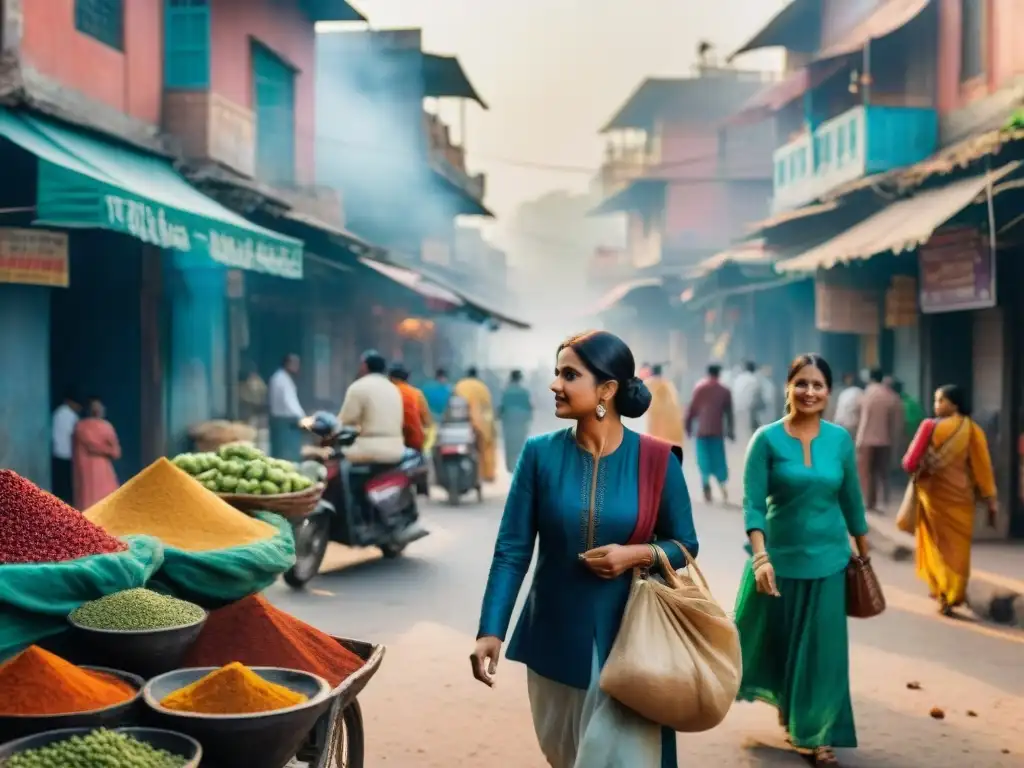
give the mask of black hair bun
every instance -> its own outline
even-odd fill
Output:
[[[637,418],[645,414],[650,406],[652,399],[652,395],[646,384],[639,377],[632,377],[625,385],[620,387],[615,399],[616,409],[623,418]]]

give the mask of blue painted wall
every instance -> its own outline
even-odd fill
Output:
[[[934,109],[924,108],[872,106],[867,108],[867,143],[866,174],[879,173],[920,162],[938,150],[939,134],[938,112]]]
[[[49,346],[51,289],[33,286],[0,284],[0,401],[0,468],[12,469],[43,487],[50,488],[50,439],[51,407],[49,390],[50,364]]]
[[[208,259],[198,262],[187,254],[165,251],[163,262],[165,266],[164,278],[168,344],[168,357],[166,369],[166,419],[167,451],[172,454],[190,449],[188,428],[200,422],[226,416],[228,388],[227,373],[228,311],[226,293],[226,270]]]

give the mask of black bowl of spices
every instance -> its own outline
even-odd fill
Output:
[[[320,718],[332,705],[337,695],[326,680],[307,672],[271,667],[248,667],[236,662],[220,668],[210,667],[181,669],[156,677],[147,683],[143,693],[148,723],[192,736],[202,744],[207,760],[221,768],[283,768],[291,762]],[[268,707],[263,711],[239,712],[245,706]]]
[[[82,654],[90,663],[114,666],[148,678],[179,668],[185,656],[200,634],[207,617],[206,611],[197,605],[142,588],[136,588],[118,592],[84,604],[67,617],[75,637],[79,641]]]
[[[83,758],[98,756],[117,756],[121,764],[151,768],[199,768],[203,754],[201,745],[194,739],[184,734],[159,729],[131,727],[112,729],[77,728],[56,730],[40,733],[0,745],[0,767],[5,768],[21,768],[25,766],[60,766],[80,764]]]
[[[10,690],[0,700],[0,744],[44,732],[74,728],[110,728],[137,724],[142,706],[142,693],[145,682],[141,677],[122,671],[101,667],[72,665],[37,648],[31,648],[11,660],[11,667],[17,667],[25,684],[17,690]],[[36,687],[24,688],[34,678]]]

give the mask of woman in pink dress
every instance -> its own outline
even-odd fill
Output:
[[[73,458],[75,507],[84,511],[116,490],[119,484],[112,462],[121,458],[121,449],[117,435],[113,427],[105,418],[105,407],[98,397],[89,398],[86,412],[87,416],[79,421],[74,431]]]

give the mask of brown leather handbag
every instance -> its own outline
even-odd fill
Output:
[[[856,618],[871,618],[882,614],[886,607],[886,602],[879,580],[871,565],[869,557],[853,556],[846,569],[846,585],[847,615]]]

